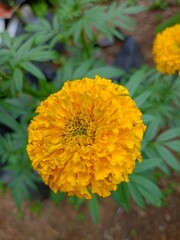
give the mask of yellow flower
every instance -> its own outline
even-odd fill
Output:
[[[173,26],[168,28],[167,28],[163,31],[157,34],[153,44],[153,48],[152,52],[153,52],[154,61],[158,70],[162,73],[167,74],[174,74],[178,73],[179,76],[180,74],[180,24],[177,24]]]
[[[34,117],[28,128],[29,137],[28,142],[27,151],[35,170],[41,175],[44,182],[49,185],[54,192],[61,191],[69,194],[88,199],[92,197],[90,192],[99,194],[104,197],[108,196],[112,190],[116,190],[118,184],[123,181],[128,181],[128,175],[131,174],[136,164],[136,159],[141,160],[140,150],[142,137],[146,127],[142,121],[142,115],[134,102],[129,95],[128,91],[125,87],[112,83],[110,80],[96,76],[96,79],[85,78],[81,80],[70,81],[66,82],[61,90],[56,93],[51,95],[44,101],[40,105],[37,109],[38,115]]]

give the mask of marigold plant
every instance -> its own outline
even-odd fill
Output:
[[[135,103],[131,98],[127,89],[123,86],[112,83],[110,80],[96,76],[96,79],[85,78],[81,80],[70,81],[66,82],[61,90],[51,95],[44,101],[40,105],[36,110],[38,114],[31,122],[28,129],[29,136],[27,150],[29,156],[32,162],[34,169],[41,175],[44,182],[49,185],[54,192],[61,191],[69,194],[88,199],[92,198],[91,193],[96,193],[103,197],[110,195],[110,191],[116,190],[118,184],[123,181],[128,181],[128,175],[131,174],[136,164],[136,159],[141,162],[141,155],[140,150],[142,137],[146,128],[142,121],[142,115]]]
[[[162,73],[167,74],[174,74],[178,73],[180,76],[180,24],[176,24],[176,25],[167,28],[163,31],[157,34],[153,44],[153,53],[154,61],[158,70]]]

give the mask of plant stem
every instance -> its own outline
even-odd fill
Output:
[[[84,31],[81,32],[81,33],[82,47],[83,45],[84,55],[87,60],[90,56],[90,53],[89,48],[86,42],[85,37]]]

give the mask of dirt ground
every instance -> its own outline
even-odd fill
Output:
[[[179,187],[175,187],[174,191],[166,200],[165,206],[161,208],[156,208],[151,206],[147,206],[147,209],[141,209],[132,202],[132,210],[130,213],[126,213],[122,208],[118,207],[114,201],[109,197],[100,201],[100,218],[99,222],[96,226],[92,221],[86,204],[82,205],[79,209],[75,209],[72,205],[64,202],[57,206],[48,199],[42,202],[42,207],[40,216],[37,216],[32,213],[30,203],[24,203],[23,217],[20,221],[17,216],[17,210],[9,192],[6,192],[0,199],[0,240],[86,240],[170,240],[178,240],[180,233],[179,195],[180,191]],[[139,14],[135,17],[137,24],[132,34],[138,43],[146,63],[153,64],[151,53],[152,42],[155,34],[154,33],[155,26],[164,21],[169,17],[180,11],[180,8],[169,6],[164,11],[158,10],[153,10],[153,12],[147,12]],[[114,54],[119,46],[109,47],[108,51]],[[177,175],[170,180],[177,182]]]
[[[160,208],[149,206],[145,209],[141,209],[133,203],[131,212],[127,213],[122,208],[117,206],[115,202],[109,197],[100,201],[100,217],[99,222],[97,225],[92,222],[90,214],[86,204],[84,204],[77,209],[67,202],[63,202],[58,205],[56,205],[47,199],[42,202],[42,207],[40,215],[36,216],[31,210],[31,204],[26,202],[24,205],[23,215],[22,219],[17,219],[17,209],[13,200],[7,191],[0,200],[0,239],[3,240],[80,240],[179,240],[180,228],[179,196],[180,190],[178,186],[176,186],[174,192],[170,196],[165,199],[164,207]],[[177,182],[177,176],[170,180]]]

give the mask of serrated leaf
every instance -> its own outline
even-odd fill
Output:
[[[59,33],[60,31],[60,23],[58,15],[55,15],[53,18],[53,23],[52,21],[53,28],[55,31],[55,32]]]
[[[29,52],[32,46],[34,40],[32,39],[34,38],[31,38],[29,39],[22,44],[17,51],[16,55],[17,54],[18,61],[19,61],[28,55]]]
[[[180,127],[176,127],[176,128],[169,129],[163,132],[157,137],[157,141],[163,142],[166,141],[173,139],[177,137],[180,137]]]
[[[24,131],[21,125],[7,112],[1,107],[0,108],[0,122],[6,126],[11,128],[12,129],[16,131]]]
[[[144,68],[141,69],[136,71],[130,78],[126,85],[126,86],[130,93],[131,97],[133,97],[135,92],[138,88],[140,84],[144,79],[144,77],[146,69]]]
[[[36,67],[36,66],[29,62],[22,62],[21,65],[22,68],[26,70],[26,71],[31,73],[33,75],[39,79],[46,79],[46,78],[43,73],[39,70],[40,69]]]
[[[91,25],[89,24],[87,19],[84,19],[83,24],[83,28],[87,36],[90,40],[93,40],[94,37],[93,32],[91,28]]]
[[[19,91],[17,92],[21,92],[23,87],[23,74],[21,70],[17,68],[16,68],[13,74],[13,80],[15,83],[16,89]]]
[[[147,159],[144,159],[141,163],[137,163],[137,165],[134,171],[134,173],[139,173],[144,172],[155,167],[159,166],[161,164],[162,160],[161,158],[151,158]]]
[[[124,40],[124,36],[119,30],[111,28],[110,31],[113,35],[114,36],[119,39],[122,40]]]
[[[97,224],[99,220],[99,204],[97,198],[97,196],[93,194],[92,197],[92,199],[88,200],[88,204],[91,215],[94,223]]]
[[[145,208],[145,203],[143,198],[139,191],[134,183],[130,181],[129,183],[128,181],[128,188],[131,195],[134,200],[141,208]]]
[[[166,21],[159,25],[155,28],[155,33],[161,32],[162,31],[168,27],[170,27],[176,24],[180,24],[180,14],[178,13],[179,14],[174,15]]]
[[[147,128],[144,136],[146,140],[146,141],[150,141],[151,140],[156,136],[159,126],[159,119],[154,119],[154,121],[150,122],[150,123]]]
[[[162,197],[162,193],[158,186],[156,184],[146,177],[138,174],[134,174],[130,176],[130,181],[132,181],[137,184],[137,188],[139,186],[141,186],[148,192],[153,195],[154,198],[156,196],[160,198]]]
[[[143,6],[131,6],[133,7],[129,7],[125,9],[124,8],[123,14],[136,14],[144,11],[147,10],[147,7]]]
[[[173,141],[163,142],[163,144],[175,151],[178,152],[180,152],[180,140],[175,140]]]
[[[46,32],[38,33],[34,35],[34,42],[40,46],[45,45],[46,45],[47,48],[47,41],[48,42],[57,35],[54,31],[52,32]],[[49,44],[48,46],[49,47]],[[48,48],[49,49],[51,48]]]
[[[122,14],[121,19],[117,19],[113,21],[115,22],[113,22],[115,26],[118,26],[120,28],[125,29],[129,31],[132,31],[132,27],[135,25],[133,21],[131,21],[131,25],[129,24],[129,20],[128,22],[124,21],[124,17]]]
[[[18,115],[19,114],[26,114],[27,112],[27,111],[23,109],[19,106],[17,108],[17,106],[13,100],[11,99],[6,99],[5,101],[1,100],[3,101],[0,100],[0,106],[1,106],[5,109],[13,113]]]
[[[180,171],[180,164],[175,157],[167,148],[163,146],[158,143],[155,144],[156,149],[159,154],[163,159],[166,163],[174,169],[178,171]]]
[[[117,203],[123,206],[126,210],[127,211],[131,210],[130,209],[130,198],[127,186],[127,185],[128,184],[123,182],[119,184],[117,190],[113,192],[112,191],[112,196]]]
[[[153,195],[153,193],[148,191],[148,189],[143,187],[144,186],[138,185],[137,187],[139,191],[147,201],[148,202],[149,202],[155,206],[161,206],[161,200],[160,198]]]
[[[156,117],[150,114],[143,114],[142,118],[144,123],[147,123],[153,121],[155,118]]]
[[[91,61],[93,60],[90,60],[83,62],[80,66],[75,69],[77,70],[75,70],[73,75],[73,79],[79,79],[85,76],[86,76],[87,73],[91,67],[93,62]]]
[[[26,35],[23,35],[19,36],[17,38],[17,36],[11,40],[13,41],[12,44],[12,49],[16,49],[20,47],[21,44],[22,46],[22,44],[25,40],[27,36]]]
[[[170,176],[170,171],[166,164],[161,164],[160,166],[159,164],[159,169],[164,173],[169,176]]]
[[[29,32],[38,32],[42,31],[43,27],[39,24],[28,24],[25,28],[26,31]]]
[[[72,28],[70,32],[72,32],[70,33],[74,35],[73,36],[75,43],[77,43],[81,40],[80,39],[83,27],[83,19],[80,19],[78,22],[74,23]]]
[[[43,49],[45,48],[40,48],[39,46],[39,48],[31,50],[28,54],[28,56],[26,56],[26,60],[32,61],[36,61],[40,62],[52,60],[55,58],[55,53],[51,51],[47,50]]]
[[[49,22],[45,19],[41,19],[40,21],[40,25],[49,32],[53,29],[52,28]]]
[[[8,32],[7,31],[3,31],[5,32],[1,33],[1,36],[4,43],[8,48],[11,48],[11,43],[12,41],[10,36]]]
[[[151,92],[152,91],[148,90],[144,92],[140,95],[134,98],[134,102],[135,101],[137,106],[140,107],[146,102],[149,97],[151,93]]]

